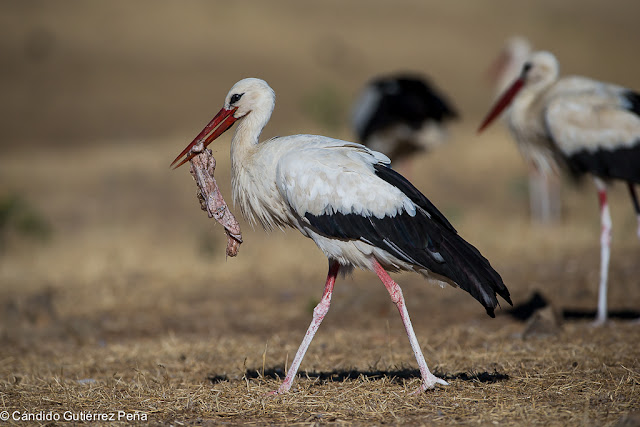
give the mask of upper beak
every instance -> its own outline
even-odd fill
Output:
[[[478,129],[478,133],[482,132],[491,122],[495,120],[507,106],[511,103],[513,99],[523,86],[524,84],[524,79],[520,77],[514,81],[514,82],[504,93],[496,103],[487,115]]]
[[[238,118],[234,117],[237,107],[230,109],[222,108],[188,146],[177,156],[170,166],[174,166],[173,169],[176,169],[194,157],[198,153],[190,153],[189,154],[190,149],[202,141],[206,148],[210,143],[231,127]],[[175,166],[173,165],[187,153],[189,153],[183,160]],[[205,139],[203,138],[213,130],[213,132]]]

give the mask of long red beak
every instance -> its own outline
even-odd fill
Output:
[[[482,132],[490,123],[494,121],[511,102],[516,95],[524,85],[524,79],[520,77],[511,85],[494,105],[493,107],[487,115],[478,129],[478,133]]]
[[[188,146],[180,153],[170,165],[175,169],[179,167],[194,157],[198,153],[190,153],[191,148],[201,142],[207,147],[212,142],[230,128],[238,119],[234,117],[237,107],[230,109],[222,108]],[[187,153],[189,153],[180,163],[174,166],[174,164]],[[205,136],[213,131],[214,132],[205,139]]]

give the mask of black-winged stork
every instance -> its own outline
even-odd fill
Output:
[[[559,77],[559,65],[555,55],[541,50],[532,54],[524,65],[519,76],[496,103],[480,126],[479,131],[483,130],[509,105],[508,120],[511,131],[525,157],[542,167],[556,169],[558,164],[574,175],[592,174],[598,191],[601,219],[601,262],[598,304],[596,324],[601,324],[607,321],[607,285],[611,235],[611,219],[607,198],[607,181],[620,180],[627,183],[638,222],[638,237],[640,237],[640,208],[634,185],[640,182],[640,94],[620,86],[577,76]]]
[[[283,393],[289,390],[313,336],[328,311],[338,270],[349,272],[354,267],[374,271],[383,283],[398,309],[421,372],[422,381],[419,391],[447,382],[430,373],[414,332],[400,287],[392,280],[387,271],[415,271],[433,280],[462,288],[478,300],[492,317],[498,302],[496,293],[511,304],[509,293],[500,276],[474,246],[466,242],[429,200],[405,178],[390,168],[388,157],[362,145],[317,135],[297,135],[274,138],[260,142],[259,138],[275,107],[275,93],[265,81],[249,77],[236,83],[227,95],[222,109],[173,162],[178,167],[195,155],[190,149],[201,142],[206,146],[238,121],[231,145],[232,194],[234,200],[250,223],[262,225],[266,230],[288,227],[294,228],[313,240],[329,259],[329,271],[320,303],[315,307],[311,323],[282,384],[275,393]]]

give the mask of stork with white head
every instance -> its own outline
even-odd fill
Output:
[[[607,198],[607,181],[616,180],[626,181],[638,221],[638,234],[640,238],[640,208],[634,185],[640,183],[640,94],[624,87],[579,76],[560,77],[559,63],[551,52],[541,51],[532,54],[524,65],[519,76],[495,104],[480,126],[479,131],[483,130],[509,106],[508,120],[511,131],[524,156],[542,169],[565,169],[576,176],[587,174],[593,175],[598,192],[601,216],[601,261],[598,305],[596,324],[601,324],[607,321],[607,284],[611,234],[611,220]]]
[[[275,94],[266,82],[254,78],[238,81],[226,96],[223,108],[173,162],[178,167],[194,156],[190,149],[201,142],[206,146],[238,121],[231,145],[233,198],[250,223],[262,225],[266,230],[288,227],[298,229],[303,235],[312,239],[329,259],[329,270],[321,300],[314,310],[312,321],[282,384],[275,393],[283,393],[289,390],[304,356],[322,320],[328,311],[337,274],[357,267],[375,272],[383,283],[398,309],[421,372],[421,391],[447,382],[433,375],[428,368],[414,332],[400,287],[386,271],[414,271],[434,280],[460,287],[478,300],[493,318],[498,294],[511,304],[509,293],[500,276],[478,250],[459,236],[455,229],[427,198],[407,180],[392,169],[386,156],[358,144],[316,135],[295,135],[259,141],[260,133],[268,121],[275,105]]]

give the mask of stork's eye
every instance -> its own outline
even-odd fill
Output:
[[[232,105],[239,101],[241,98],[243,94],[243,93],[241,94],[233,94],[230,99],[230,104]]]
[[[528,62],[524,64],[522,70],[522,75],[523,75],[527,74],[532,67],[532,64],[529,62]]]

